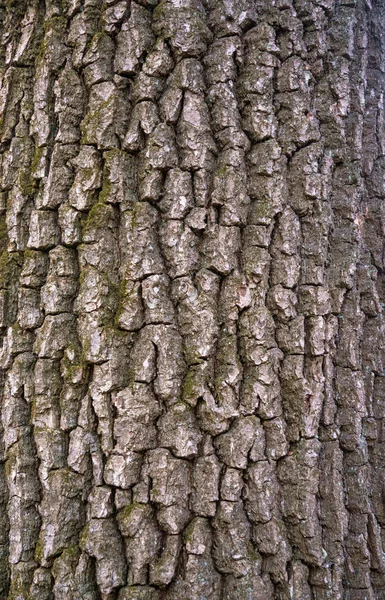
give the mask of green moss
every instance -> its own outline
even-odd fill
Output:
[[[131,229],[133,230],[137,229],[141,227],[148,227],[148,214],[147,207],[145,202],[137,202],[133,204],[132,208],[129,212],[131,213],[131,222],[130,220]]]
[[[64,380],[73,383],[75,380],[77,383],[80,378],[83,381],[85,375],[84,370],[86,363],[83,353],[82,349],[76,344],[71,344],[75,351],[75,355],[72,361],[65,355],[62,359],[60,364],[61,366],[61,373]]]
[[[217,358],[218,362],[225,364],[233,364],[234,360],[236,356],[236,351],[235,340],[233,336],[230,335],[226,336],[221,336],[220,341],[219,347],[217,353]]]
[[[91,46],[93,44],[97,44],[101,39],[106,38],[108,37],[106,33],[104,32],[97,32],[92,38],[91,42]]]
[[[178,35],[178,27],[172,14],[175,9],[168,3],[161,1],[156,7],[153,12],[153,21],[155,22],[157,30],[156,33],[166,39],[174,40]],[[195,8],[185,7],[180,7],[178,10],[178,16],[181,22],[188,23],[190,34],[199,39],[208,37],[208,31],[206,26],[202,20],[200,11]]]
[[[89,212],[86,220],[83,227],[83,232],[85,233],[89,230],[93,228],[99,229],[100,228],[104,228],[110,219],[110,206],[105,203],[99,200],[91,209]]]
[[[101,192],[100,192],[98,201],[104,203],[105,203],[108,198],[109,198],[111,191],[111,183],[109,180],[105,180],[104,182],[103,180],[103,186]]]
[[[67,559],[72,562],[77,562],[79,558],[80,554],[80,550],[79,545],[73,545],[64,549],[62,555],[62,559],[66,560]]]
[[[39,539],[36,545],[34,554],[35,560],[40,565],[44,557],[42,541]]]
[[[81,362],[80,358],[81,354],[81,347],[78,342],[79,341],[72,341],[68,344],[67,348],[67,352],[68,354],[71,350],[73,353],[73,359],[70,361],[67,357],[67,356],[62,359],[62,363],[76,366],[80,364]]]
[[[261,556],[257,550],[250,541],[247,544],[247,554],[249,558],[252,562],[260,562],[261,558]]]
[[[7,597],[7,600],[32,600],[30,593],[30,584],[21,582],[16,582],[11,588]]]
[[[33,196],[36,189],[34,180],[31,175],[31,172],[23,170],[19,172],[16,183],[19,189],[24,195],[29,196]]]
[[[7,479],[9,479],[11,476],[12,464],[11,457],[9,457],[7,461],[6,459],[5,466],[5,474]]]
[[[104,111],[108,112],[112,106],[115,100],[115,96],[113,94],[111,97],[104,101],[99,104],[99,106],[92,111],[89,111],[83,120],[81,127],[82,136],[81,139],[81,144],[93,144],[97,142],[97,132],[101,117]]]
[[[36,255],[40,251],[31,249],[26,249],[24,252],[24,258],[26,261],[29,260],[34,260],[36,256]]]
[[[90,535],[90,524],[87,524],[83,529],[79,537],[79,547],[84,551],[87,547]]]
[[[70,467],[65,467],[50,471],[48,478],[54,478],[59,489],[61,489],[62,494],[65,495],[70,493],[73,495],[81,495],[81,491],[78,487],[79,479],[79,474],[71,469]]]
[[[34,423],[36,419],[37,413],[36,415],[37,403],[36,397],[35,395],[32,399],[31,404],[31,419],[32,423]]]
[[[167,18],[168,16],[168,7],[166,3],[162,0],[155,8],[153,12],[153,20],[156,21],[161,21]]]
[[[138,293],[135,288],[127,289],[127,281],[123,280],[118,287],[116,285],[116,297],[118,305],[116,311],[114,318],[114,327],[120,329],[119,321],[122,315],[130,306],[134,309],[138,301]]]
[[[80,171],[79,171],[77,175],[81,178],[81,183],[83,183],[87,184],[88,182],[93,176],[95,172],[95,168],[93,167],[82,167]]]
[[[89,357],[91,353],[91,345],[88,339],[83,341],[82,353],[81,354],[81,359],[84,364],[88,364],[93,361],[90,361]]]
[[[24,0],[8,0],[5,2],[5,6],[7,10],[12,16],[15,20],[19,20],[23,18],[24,16],[27,5],[27,2]]]
[[[108,306],[115,312],[117,306],[119,302],[119,285],[111,281],[107,274],[108,283],[109,287],[108,300]]]
[[[36,147],[35,150],[31,165],[31,172],[32,176],[35,173],[39,166],[44,153],[44,147]]]
[[[195,518],[189,523],[184,533],[184,538],[186,543],[187,542],[191,541],[193,537],[194,531],[196,524],[197,518]]]
[[[196,393],[196,372],[193,370],[189,370],[185,378],[183,386],[182,394],[182,398],[185,399],[189,399],[193,397]]]
[[[133,229],[137,229],[140,221],[140,212],[142,208],[142,207],[138,205],[142,203],[139,203],[134,205],[132,210],[131,213],[131,228]]]
[[[6,218],[5,213],[4,215],[0,215],[0,253],[2,253],[6,250],[8,243],[7,227],[6,222]]]
[[[45,19],[44,24],[44,28],[45,32],[49,32],[53,29],[64,31],[66,27],[67,21],[67,20],[64,16],[60,15],[53,15],[52,17]]]
[[[37,52],[35,62],[36,68],[43,65],[44,63],[45,57],[47,53],[48,46],[48,42],[46,38],[47,37],[43,37],[39,48]]]
[[[0,256],[0,289],[8,289],[10,285],[14,281],[18,281],[23,261],[23,252],[11,252],[4,251]]]
[[[117,344],[121,343],[124,346],[127,342],[127,338],[128,332],[116,328],[111,324],[110,324],[104,328],[105,336],[107,343],[111,342],[111,344]]]
[[[133,511],[138,510],[145,510],[147,505],[141,503],[135,502],[119,510],[117,517],[118,521],[124,521],[129,519]]]
[[[187,362],[190,365],[196,365],[201,364],[205,362],[204,360],[194,347],[191,347],[186,344],[188,344],[188,340],[184,340],[184,351]]]
[[[42,39],[36,55],[36,59],[35,63],[36,67],[42,66],[46,57],[49,53],[49,46],[54,46],[57,40],[62,40],[67,26],[67,19],[60,15],[56,15],[45,20],[43,26],[45,35]]]
[[[225,177],[228,170],[228,167],[224,166],[225,167],[218,168],[215,172],[214,176],[217,177],[221,178]]]
[[[113,187],[116,188],[116,180],[115,182],[116,175],[111,175],[116,164],[120,170],[124,160],[124,153],[120,150],[115,148],[109,150],[104,153],[105,164],[103,170],[103,186],[99,196],[99,201],[107,201],[116,202],[114,195],[114,191]],[[124,172],[123,177],[126,177],[128,174]]]

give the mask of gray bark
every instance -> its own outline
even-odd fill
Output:
[[[378,600],[385,599],[385,448],[384,207],[385,185],[385,6],[383,0],[93,0],[0,0],[0,394],[0,599],[7,600]]]

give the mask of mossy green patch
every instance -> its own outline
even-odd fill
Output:
[[[8,289],[12,282],[18,281],[23,261],[23,252],[10,252],[4,251],[0,256],[0,289]]]
[[[118,522],[119,521],[124,522],[124,521],[129,519],[134,510],[142,510],[146,509],[146,505],[141,503],[135,502],[121,509],[120,509],[117,515]]]
[[[105,203],[110,196],[111,190],[111,182],[108,180],[104,180],[102,189],[99,195],[99,202]]]
[[[108,114],[109,110],[113,110],[113,105],[115,101],[115,96],[113,95],[106,100],[102,102],[95,108],[89,111],[83,120],[81,126],[81,131],[82,135],[81,140],[81,144],[93,144],[97,143],[97,134],[99,127],[101,119],[104,113]]]
[[[27,7],[27,1],[25,0],[8,0],[5,2],[5,6],[7,10],[12,16],[15,20],[18,20],[23,18]]]
[[[63,560],[77,563],[80,555],[80,549],[78,545],[73,545],[64,549],[62,553],[62,557],[61,557]]]
[[[35,150],[31,165],[31,173],[32,177],[33,177],[40,165],[44,152],[44,147],[36,147]]]
[[[2,253],[6,250],[8,243],[7,227],[6,222],[6,218],[5,213],[4,215],[0,215],[0,253]]]
[[[87,524],[83,529],[79,537],[79,546],[82,550],[86,550],[90,536],[90,524]]]
[[[185,378],[183,386],[182,395],[183,400],[189,400],[193,398],[196,394],[197,390],[197,380],[196,382],[197,375],[195,370],[189,370]]]
[[[23,170],[19,172],[17,179],[16,184],[21,192],[27,196],[33,196],[36,190],[35,180],[33,179],[29,170]]]
[[[12,586],[7,597],[7,600],[32,600],[30,592],[30,584],[19,582]]]
[[[88,214],[83,226],[83,233],[85,234],[92,229],[97,229],[106,227],[111,219],[111,207],[107,204],[99,200],[91,209]]]
[[[38,564],[41,564],[42,561],[44,556],[43,549],[42,541],[39,539],[36,545],[34,554],[35,560]]]

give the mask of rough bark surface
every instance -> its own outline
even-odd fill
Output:
[[[385,331],[384,327],[385,129],[385,4],[381,0],[101,0],[0,0],[0,324],[1,328],[0,599],[11,600],[378,600],[385,599]]]

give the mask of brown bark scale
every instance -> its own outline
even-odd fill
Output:
[[[384,230],[385,226],[385,3],[381,0],[99,0],[0,0],[0,394],[0,599],[11,600],[385,600],[385,428]]]

